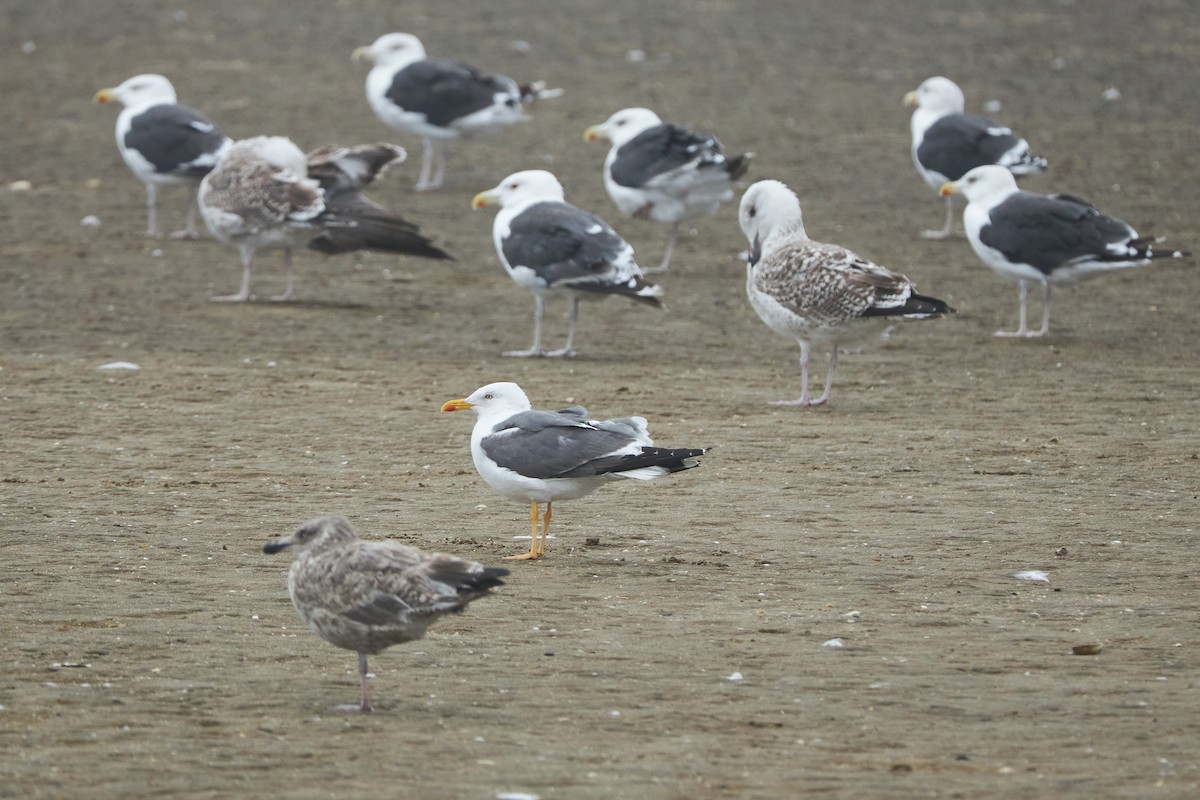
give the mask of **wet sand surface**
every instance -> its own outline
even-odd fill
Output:
[[[1200,7],[1185,2],[949,4],[845,3],[288,3],[78,4],[11,2],[3,35],[3,184],[28,179],[30,191],[0,190],[0,436],[0,578],[0,797],[478,797],[521,791],[545,798],[1018,797],[1187,797],[1200,786],[1200,644],[1195,539],[1200,502],[1199,275],[1190,261],[1113,275],[1057,294],[1050,338],[1015,342],[990,335],[1016,324],[1017,292],[981,265],[964,240],[926,242],[917,231],[941,224],[943,206],[912,169],[903,94],[934,73],[955,78],[975,113],[988,101],[1052,166],[1025,187],[1070,192],[1180,246],[1199,247]],[[808,231],[904,273],[960,309],[954,318],[900,325],[889,340],[842,357],[829,407],[802,410],[765,404],[799,394],[797,347],[767,331],[746,303],[735,204],[685,230],[665,285],[667,311],[614,300],[585,306],[574,360],[500,359],[529,342],[532,299],[504,276],[491,246],[491,211],[470,211],[470,197],[518,168],[553,169],[573,202],[602,214],[654,265],[667,228],[618,216],[599,178],[606,146],[583,144],[582,130],[629,104],[717,133],[730,149],[757,153],[749,177],[784,179],[801,195]],[[365,538],[388,538],[493,564],[527,548],[528,509],[492,493],[470,465],[471,414],[438,414],[439,404],[495,380],[516,380],[542,408],[579,403],[603,417],[645,414],[660,445],[713,447],[701,468],[647,484],[620,483],[557,508],[549,557],[515,566],[506,586],[416,642],[372,658],[374,714],[345,716],[333,708],[357,697],[356,659],[306,631],[286,598],[287,559],[262,554],[262,543],[323,512],[345,513]],[[215,242],[146,239],[143,190],[121,162],[112,139],[115,110],[90,104],[93,92],[140,72],[162,72],[234,137],[282,132],[303,146],[395,140],[413,155],[372,189],[375,198],[413,218],[459,261],[447,264],[379,255],[298,255],[297,303],[209,304],[240,280],[237,253]],[[351,51],[390,29],[417,32],[431,52],[566,89],[520,128],[454,149],[444,191],[413,193],[421,145],[383,128],[368,108]],[[263,252],[252,287],[260,299],[283,288],[279,253]],[[182,226],[185,194],[162,193],[161,226]],[[565,334],[564,302],[546,317],[551,347]],[[1008,578],[1016,570],[1045,570],[1049,584]],[[137,373],[97,370],[118,359],[141,365]]]

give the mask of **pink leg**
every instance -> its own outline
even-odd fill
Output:
[[[285,290],[283,294],[270,297],[270,300],[280,302],[294,300],[294,283],[293,260],[292,252],[291,248],[285,248],[283,257],[285,266],[286,278]]]
[[[250,279],[254,249],[243,245],[240,250],[243,269],[243,276],[240,290],[236,294],[221,296],[214,296],[209,299],[213,302],[243,302],[250,298]]]
[[[358,660],[360,679],[360,702],[358,705],[348,704],[343,704],[336,706],[337,710],[348,713],[367,712],[373,711],[369,701],[368,680],[368,672],[367,655],[359,651],[358,656]]]
[[[1019,312],[1019,325],[1017,331],[997,331],[993,334],[998,337],[1025,337],[1029,335],[1027,325],[1027,301],[1028,287],[1026,281],[1022,280],[1019,283],[1020,310]]]

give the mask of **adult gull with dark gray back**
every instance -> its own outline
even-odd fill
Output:
[[[474,410],[478,416],[471,436],[471,452],[476,469],[485,482],[505,497],[531,503],[531,546],[528,553],[506,557],[510,559],[536,559],[545,554],[554,501],[581,498],[613,480],[623,478],[645,481],[698,466],[698,458],[706,452],[703,448],[672,449],[656,447],[650,437],[645,417],[604,420],[591,420],[586,409],[576,406],[556,411],[533,410],[527,396],[516,383],[503,382],[486,385],[465,398],[446,401],[441,411]],[[546,503],[540,542],[538,537],[539,503]]]
[[[1047,167],[1047,159],[1030,154],[1027,141],[1013,134],[1012,130],[982,117],[964,114],[965,102],[962,90],[948,78],[937,76],[928,79],[905,97],[905,104],[915,109],[911,118],[912,154],[916,168],[926,182],[935,189],[947,181],[957,180],[975,167],[991,164],[1002,166],[1017,175],[1044,172]],[[922,231],[925,238],[944,239],[951,235],[953,227],[953,199],[946,197],[946,219],[943,229]]]
[[[805,232],[799,200],[785,184],[770,179],[753,184],[742,197],[739,211],[740,227],[752,246],[747,265],[746,289],[749,301],[764,323],[778,334],[797,341],[801,350],[801,396],[796,400],[775,402],[779,405],[819,405],[828,401],[840,346],[879,334],[888,322],[898,318],[929,318],[955,312],[944,301],[917,293],[915,284],[904,276],[876,264],[840,246],[812,241]],[[813,346],[831,348],[823,395],[812,399],[808,387],[808,363]]]
[[[554,175],[542,169],[511,174],[495,187],[475,195],[472,206],[480,209],[496,202],[501,207],[493,222],[493,237],[498,257],[511,279],[534,293],[535,305],[533,344],[529,350],[505,352],[505,356],[571,356],[581,300],[619,295],[655,307],[661,307],[662,288],[645,280],[630,245],[599,217],[565,202],[563,188]],[[573,297],[566,343],[560,350],[547,351],[542,348],[541,328],[546,298],[564,294]]]
[[[115,133],[119,151],[127,166],[147,188],[147,236],[157,236],[157,192],[159,187],[190,186],[186,229],[170,234],[174,238],[195,238],[196,193],[201,180],[213,167],[232,142],[204,112],[178,103],[174,87],[166,77],[156,74],[143,74],[129,78],[117,87],[100,89],[95,96],[96,102],[104,104],[115,100],[124,106],[117,119]]]
[[[425,155],[416,189],[421,190],[438,188],[443,184],[448,144],[455,139],[493,131],[525,119],[525,109],[533,100],[559,96],[562,90],[548,90],[542,82],[519,84],[510,77],[487,75],[471,65],[451,60],[427,58],[423,43],[413,34],[396,32],[383,35],[370,45],[358,48],[354,53],[355,60],[365,58],[373,64],[366,81],[366,93],[370,106],[383,123],[395,130],[422,137]]]
[[[667,271],[682,221],[716,214],[720,204],[733,198],[733,182],[747,171],[752,154],[726,155],[724,147],[713,135],[697,133],[681,125],[664,123],[653,110],[635,107],[618,110],[604,122],[590,127],[585,131],[585,141],[608,139],[612,144],[604,165],[604,183],[611,200],[627,216],[670,223],[671,229],[664,257],[659,266],[646,272]]]
[[[1063,194],[1045,195],[1019,189],[1011,173],[1002,167],[982,166],[969,171],[962,179],[942,185],[941,192],[947,196],[961,193],[968,201],[963,217],[968,239],[979,258],[1002,278],[1019,283],[1020,299],[1019,325],[1017,331],[997,331],[996,336],[1039,337],[1048,335],[1052,287],[1075,282],[1119,269],[1144,266],[1156,260],[1189,256],[1186,252],[1157,246],[1155,238],[1141,236],[1128,223],[1106,214],[1079,197]],[[1027,327],[1027,293],[1029,284],[1041,284],[1043,295],[1043,314],[1041,326],[1036,332]]]
[[[393,541],[361,541],[346,517],[327,515],[310,520],[290,535],[267,542],[262,549],[269,554],[291,549],[296,555],[288,574],[288,591],[295,609],[311,630],[333,645],[357,652],[360,680],[360,705],[338,707],[345,711],[370,711],[367,657],[394,645],[422,638],[428,626],[445,613],[460,613],[473,601],[489,594],[509,571],[438,553],[429,553]]]

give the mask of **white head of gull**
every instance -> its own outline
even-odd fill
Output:
[[[554,501],[581,498],[617,478],[648,480],[698,466],[704,448],[667,449],[654,446],[644,417],[592,421],[584,408],[575,406],[557,411],[533,410],[527,396],[516,383],[502,382],[485,385],[467,397],[445,402],[441,411],[474,410],[477,416],[471,439],[472,459],[481,477],[501,495],[531,504],[531,546],[528,553],[507,557],[511,559],[536,559],[545,554]],[[546,505],[539,543],[539,502]]]
[[[740,226],[750,245],[746,287],[749,302],[767,326],[780,335],[797,341],[801,350],[801,395],[797,400],[777,401],[779,405],[821,405],[829,400],[840,345],[863,340],[880,331],[885,322],[893,318],[924,318],[954,312],[944,301],[918,294],[912,281],[839,246],[811,241],[805,230],[799,200],[786,185],[773,179],[754,183],[743,196],[739,210]],[[831,348],[823,395],[813,399],[808,391],[808,363],[813,346]]]

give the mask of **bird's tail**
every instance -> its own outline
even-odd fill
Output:
[[[948,305],[945,301],[929,296],[921,295],[914,292],[908,297],[903,305],[883,306],[873,306],[862,313],[863,317],[881,316],[890,317],[925,318],[936,317],[956,313],[956,309]]]
[[[754,153],[749,152],[726,158],[725,168],[730,180],[736,180],[743,176],[749,168],[750,162],[754,157]]]
[[[537,100],[549,99],[561,96],[564,93],[562,88],[547,89],[545,81],[539,81],[541,80],[517,85],[520,93],[522,105],[529,105]]]
[[[1128,243],[1130,256],[1148,260],[1170,258],[1183,258],[1192,256],[1190,252],[1156,247],[1161,243],[1161,240],[1151,237],[1142,237]]]
[[[659,308],[664,307],[661,298],[664,293],[662,286],[648,282],[639,274],[634,274],[622,283],[591,283],[584,281],[571,285],[570,289],[601,294],[615,294]]]
[[[432,581],[443,585],[448,594],[453,594],[455,610],[460,610],[472,601],[489,593],[491,589],[504,584],[503,577],[509,575],[509,570],[504,568],[484,567],[480,564],[444,554],[437,554],[425,569],[427,577]]]
[[[1043,157],[1033,155],[1025,151],[1014,163],[1006,165],[1014,175],[1024,175],[1045,172],[1048,168],[1048,161]]]
[[[404,254],[442,260],[454,260],[450,254],[433,244],[429,238],[420,233],[418,226],[374,204],[360,204],[355,205],[353,213],[340,213],[337,207],[331,207],[329,220],[325,222],[323,231],[308,244],[310,248],[326,254],[334,254],[362,250],[371,250]]]
[[[676,448],[644,447],[639,454],[616,457],[611,465],[607,465],[603,471],[618,477],[648,480],[668,474],[694,468],[700,465],[699,458],[707,452],[707,448]]]

